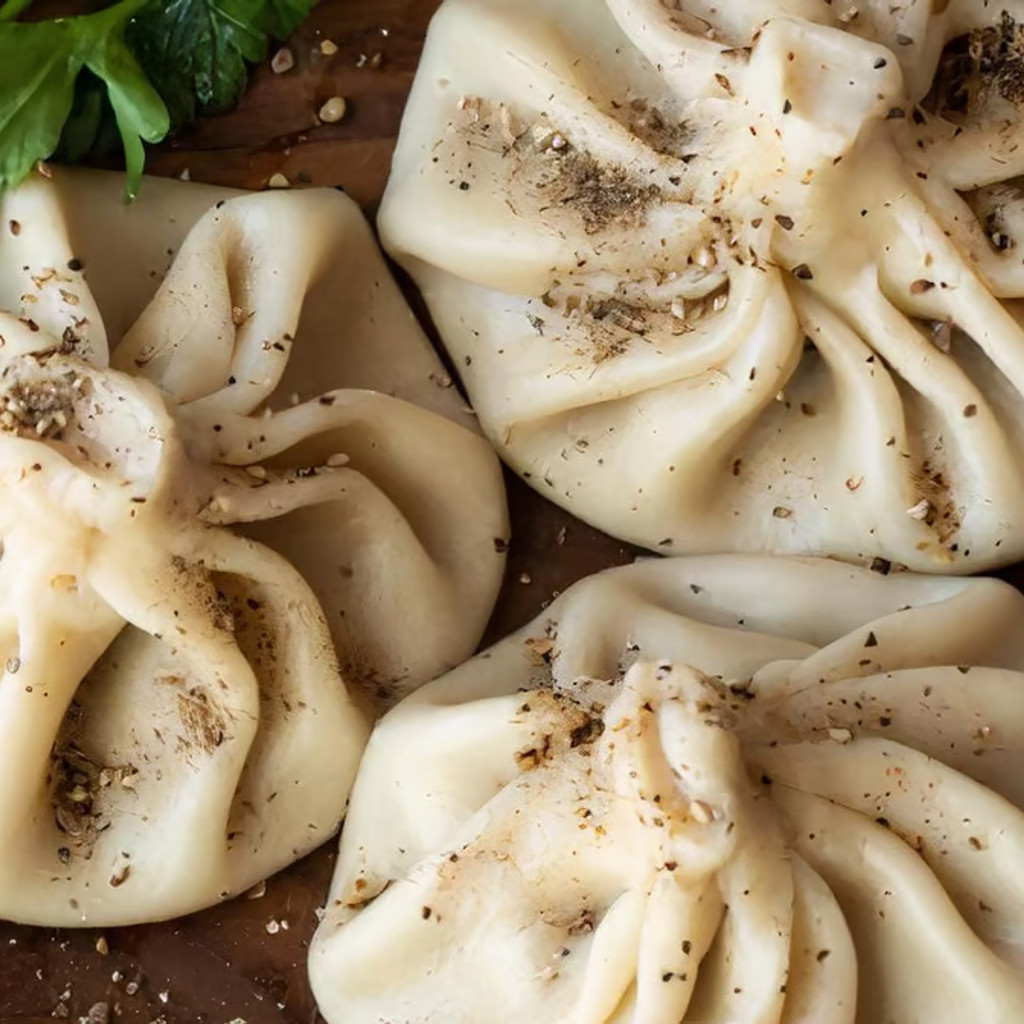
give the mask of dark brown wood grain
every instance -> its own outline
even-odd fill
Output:
[[[406,98],[422,46],[426,26],[437,5],[436,0],[324,0],[288,45],[296,61],[293,70],[275,75],[267,64],[258,68],[237,111],[225,117],[207,119],[184,131],[153,155],[148,166],[155,173],[176,176],[187,170],[194,180],[251,188],[263,188],[274,173],[283,173],[291,182],[342,187],[366,208],[374,208],[381,195]],[[324,101],[336,95],[347,99],[346,117],[338,124],[320,124],[316,115]],[[325,56],[320,45],[328,40],[335,45],[338,52]]]
[[[319,1019],[306,979],[305,952],[333,869],[335,841],[271,880],[259,899],[241,899],[174,922],[99,932],[33,929],[0,922],[0,1024],[40,1024],[62,1019],[76,1023],[94,1010],[90,1024],[104,1024],[99,1004],[106,1004],[110,1020],[131,1024],[227,1024],[239,1018],[249,1024],[312,1024]],[[268,65],[258,68],[237,112],[204,120],[149,155],[148,172],[177,177],[187,170],[193,180],[246,188],[263,188],[273,173],[284,173],[293,183],[344,187],[372,216],[383,191],[401,116],[435,0],[324,0],[290,44],[296,67],[285,74],[273,74]],[[555,594],[586,574],[633,559],[635,552],[562,513],[507,473],[513,529],[507,581],[486,638],[490,642],[530,620]],[[343,96],[349,105],[345,119],[336,125],[319,124],[315,113],[330,96]],[[339,48],[329,57],[320,48],[327,39]]]

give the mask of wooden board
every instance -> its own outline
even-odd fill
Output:
[[[283,173],[291,182],[342,187],[367,209],[374,209],[382,193],[403,109],[421,50],[426,26],[439,0],[324,0],[288,44],[296,64],[289,72],[274,75],[268,63],[257,69],[239,109],[226,117],[208,119],[183,132],[152,157],[148,166],[154,173],[177,176],[187,169],[192,179],[248,188],[263,188],[274,173]],[[337,95],[347,100],[347,116],[337,124],[320,124],[316,115],[324,101]],[[321,47],[326,42],[337,46],[337,52],[327,56]]]
[[[0,922],[0,1024],[51,1024],[55,1018],[76,1023],[99,1003],[109,1007],[109,1020],[135,1024],[228,1024],[238,1018],[248,1024],[312,1024],[319,1020],[306,978],[305,953],[333,869],[335,841],[269,881],[262,898],[238,900],[171,923],[122,929],[63,931],[20,927]],[[285,74],[274,74],[267,65],[257,69],[250,89],[236,113],[200,123],[149,156],[149,172],[178,177],[186,170],[193,180],[246,188],[263,188],[273,173],[283,173],[296,185],[342,186],[372,215],[383,191],[401,116],[429,19],[439,0],[324,0],[291,42],[296,67]],[[634,552],[563,514],[507,473],[513,530],[507,581],[487,637],[493,640],[530,620],[552,596],[577,579],[606,566],[632,560]],[[349,107],[339,124],[319,124],[315,113],[330,96],[343,96]],[[338,47],[334,55],[324,55],[320,44],[328,40]]]

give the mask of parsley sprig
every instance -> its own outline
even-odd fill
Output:
[[[38,161],[55,156],[73,163],[119,143],[123,147],[127,171],[126,198],[134,198],[145,163],[144,142],[155,143],[200,114],[220,114],[234,107],[247,85],[248,65],[265,59],[271,39],[286,39],[307,16],[316,0],[123,0],[92,14],[30,22],[17,21],[32,0],[5,0],[0,6],[0,191],[18,184]]]

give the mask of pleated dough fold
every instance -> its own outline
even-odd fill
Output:
[[[36,176],[0,202],[0,804],[0,917],[48,925],[113,925],[173,917],[239,893],[325,841],[342,818],[373,711],[468,657],[477,644],[500,584],[507,525],[498,459],[475,431],[390,277],[355,204],[330,190],[252,195],[150,180],[135,206],[119,205],[117,175],[62,172]]]
[[[403,701],[376,725],[358,775],[325,917],[311,947],[310,975],[321,1010],[332,1024],[469,1024],[485,1020],[501,1024],[833,1024],[1010,1022],[1024,1015],[1024,895],[1019,868],[1024,851],[1024,597],[996,580],[881,574],[828,561],[740,555],[648,561],[586,579],[568,590],[535,622]]]
[[[854,4],[829,0],[675,0],[446,0],[433,22],[405,118],[379,222],[385,245],[416,279],[489,436],[511,467],[548,498],[611,534],[668,554],[740,550],[888,559],[920,571],[973,572],[1024,557],[1024,465],[1021,460],[1024,377],[1021,157],[1024,8],[1018,0]]]

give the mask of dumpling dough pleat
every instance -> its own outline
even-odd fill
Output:
[[[972,933],[923,861],[901,840],[864,817],[816,797],[781,787],[775,796],[789,821],[794,848],[825,880],[843,908],[858,954],[858,1019],[889,1020],[902,1024],[926,1019],[941,1024],[956,1024],[965,1020],[1012,1021],[1024,1016],[1024,981]]]
[[[416,280],[488,435],[511,467],[546,497],[607,532],[665,554],[744,549],[898,562],[919,571],[968,573],[1012,562],[1024,553],[1024,462],[1020,457],[1024,372],[1021,170],[1019,57],[1023,38],[1019,5],[971,1],[831,4],[823,0],[674,0],[445,0],[432,22],[403,123],[379,220],[383,243]]]
[[[721,556],[641,562],[582,581],[555,600],[538,620],[402,701],[377,724],[359,771],[328,904],[310,951],[310,977],[322,1014],[334,1024],[551,1021],[563,1024],[856,1024],[1018,1020],[1024,1010],[1024,894],[1018,880],[1024,837],[1020,762],[1024,741],[1024,604],[1019,593],[999,581],[871,572],[828,561]]]
[[[824,880],[800,857],[791,855],[794,880],[794,898],[791,955],[786,989],[787,996],[781,1024],[855,1024],[857,1003],[857,964],[856,951],[841,908]]]
[[[508,531],[499,463],[468,419],[387,271],[356,206],[335,192],[248,196],[155,181],[129,210],[119,206],[117,176],[58,172],[53,180],[38,175],[0,200],[0,666],[0,917],[49,926],[112,926],[174,917],[236,895],[318,846],[338,828],[368,731],[366,711],[388,703],[470,654],[499,588]]]

